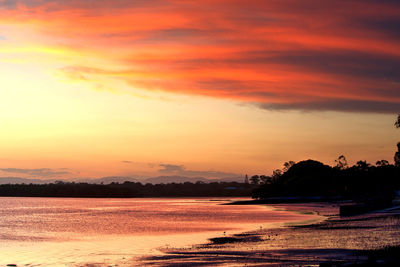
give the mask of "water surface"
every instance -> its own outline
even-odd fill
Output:
[[[207,199],[203,198],[191,199],[174,198],[162,199],[94,199],[60,198],[0,198],[0,266],[8,264],[17,264],[21,266],[76,266],[88,263],[94,263],[107,266],[111,264],[130,265],[138,257],[145,255],[161,253],[157,248],[174,246],[179,247],[206,242],[207,238],[263,228],[276,227],[289,222],[295,222],[316,219],[316,215],[308,214],[298,214],[281,210],[276,210],[271,207],[250,205],[242,206],[219,205],[228,200],[220,198]]]

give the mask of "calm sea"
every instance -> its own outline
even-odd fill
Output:
[[[280,226],[284,223],[308,220],[316,217],[312,215],[300,214],[275,209],[271,207],[254,205],[240,206],[219,205],[230,200],[219,198],[207,199],[203,198],[191,199],[174,198],[162,199],[94,199],[60,198],[0,198],[0,266],[15,264],[19,266],[81,266],[85,264],[129,266],[143,255],[150,255],[162,253],[157,249],[167,247],[183,247],[206,242],[209,237],[228,235],[240,232]]]

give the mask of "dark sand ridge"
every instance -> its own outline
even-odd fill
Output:
[[[315,265],[328,266],[339,266],[347,264],[353,264],[353,266],[371,264],[375,265],[384,264],[393,264],[399,261],[400,231],[400,209],[395,209],[342,218],[338,216],[339,205],[334,203],[315,203],[309,204],[272,205],[277,208],[303,212],[315,211],[321,215],[327,216],[327,220],[316,224],[306,225],[287,225],[283,228],[267,229],[225,237],[212,238],[208,244],[196,245],[191,248],[177,248],[163,249],[164,255],[146,257],[142,259],[143,264],[154,266],[283,266]]]

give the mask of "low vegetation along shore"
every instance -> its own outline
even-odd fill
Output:
[[[342,217],[338,215],[339,203],[314,203],[307,204],[273,205],[277,208],[294,210],[298,212],[307,212],[312,210],[328,218],[324,221],[316,224],[288,225],[282,228],[264,229],[232,236],[223,236],[212,238],[209,243],[194,246],[190,248],[173,248],[163,249],[164,255],[146,257],[142,259],[143,264],[154,266],[213,266],[217,265],[240,266],[330,266],[393,266],[400,261],[400,210],[396,209],[348,217]]]
[[[132,182],[101,184],[77,183],[58,182],[47,184],[6,184],[0,185],[0,196],[25,197],[67,197],[90,198],[127,198],[150,197],[232,197],[236,196],[241,197],[246,197],[250,196],[254,186],[246,183],[228,182],[217,182],[207,183],[201,182],[193,183],[189,182],[181,183],[157,184],[144,184],[137,182]]]

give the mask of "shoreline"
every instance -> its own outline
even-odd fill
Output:
[[[147,256],[163,255],[159,250],[191,247],[195,244],[207,243],[210,238],[234,234],[239,235],[244,232],[257,230],[261,224],[263,228],[276,226],[280,222],[306,220],[314,217],[307,214],[303,215],[295,215],[288,212],[272,211],[272,207],[252,206],[224,206],[219,204],[244,198],[192,198],[185,200],[175,198],[136,200],[109,200],[99,201],[95,199],[88,201],[84,199],[42,199],[22,198],[17,200],[1,198],[2,202],[2,220],[4,232],[9,234],[1,236],[5,242],[6,247],[1,250],[0,264],[37,265],[61,266],[66,263],[76,266],[106,266],[118,264],[118,266],[139,266],[138,261],[134,262],[138,257]],[[24,222],[25,214],[28,209],[31,215],[30,225],[20,224],[26,228],[16,229],[14,221]],[[52,229],[61,229],[53,233]],[[155,222],[147,220],[151,217]]]
[[[259,236],[260,229],[254,228],[244,228],[240,230],[229,230],[230,233],[225,235],[225,230],[223,236],[215,236],[216,232],[210,232],[210,236],[207,239],[208,243],[203,243],[189,244],[183,247],[174,248],[168,247],[160,247],[156,249],[163,255],[151,255],[139,257],[135,257],[135,260],[146,265],[151,264],[146,260],[143,259],[164,257],[172,251],[189,251],[195,248],[203,248],[208,249],[214,246],[218,246],[226,244],[230,244],[248,242],[257,242],[262,240]],[[280,229],[289,225],[308,225],[322,222],[328,219],[328,216],[321,215],[317,212],[311,211],[309,209],[305,212],[300,210],[293,210],[283,209],[279,207],[275,207],[274,205],[267,205],[263,204],[263,206],[267,206],[272,207],[274,211],[284,211],[292,214],[307,215],[313,215],[315,219],[296,220],[285,222],[277,222],[267,223],[263,224],[268,226],[262,229]],[[239,205],[238,202],[247,202],[248,200],[239,200],[226,199],[227,202],[218,205]],[[220,202],[221,200],[208,199],[208,201],[216,201]],[[170,265],[167,261],[164,266],[168,266]],[[261,206],[258,204],[250,203],[252,205]],[[151,265],[155,265],[152,262]],[[176,266],[173,263],[172,266]]]
[[[301,203],[268,204],[275,208],[298,213],[311,212],[325,217],[323,221],[315,222],[289,223],[277,228],[256,230],[228,236],[210,238],[208,243],[195,245],[191,248],[169,249],[163,250],[164,255],[144,257],[140,260],[146,265],[161,266],[196,266],[200,265],[209,266],[227,265],[232,266],[258,266],[272,265],[295,266],[304,265],[337,266],[352,264],[359,266],[373,266],[380,263],[385,264],[397,261],[400,242],[400,210],[395,209],[354,216],[338,217],[338,202],[315,202],[313,203]],[[373,244],[366,242],[372,237],[380,239]],[[382,235],[375,235],[374,231]],[[390,240],[385,237],[392,236]]]
[[[263,229],[250,229],[242,231],[236,231],[237,233],[224,236],[213,236],[208,239],[209,243],[197,244],[192,244],[191,247],[185,247],[172,249],[164,248],[158,248],[163,255],[149,256],[140,257],[139,261],[146,265],[161,266],[176,266],[174,264],[186,266],[196,266],[198,263],[169,263],[168,261],[174,258],[174,254],[179,259],[183,259],[187,257],[183,255],[189,255],[193,253],[193,249],[204,249],[208,250],[228,244],[235,244],[259,242],[263,240],[261,237],[265,231],[283,229],[289,226],[307,226],[319,223],[329,219],[329,216],[321,214],[321,211],[313,210],[307,207],[306,209],[299,208],[295,209],[289,209],[280,205],[261,203],[257,203],[253,200],[233,201],[229,199],[229,202],[220,204],[221,205],[257,205],[269,206],[278,211],[283,211],[298,214],[302,214],[313,215],[321,217],[320,219],[317,218],[309,220],[303,220],[277,223],[275,227]],[[226,253],[231,256],[235,255],[238,256],[242,254],[237,252],[236,252],[234,253]],[[208,252],[204,255],[212,255],[212,252]],[[210,264],[213,265],[217,263],[215,262]],[[217,253],[217,257],[221,254]]]

